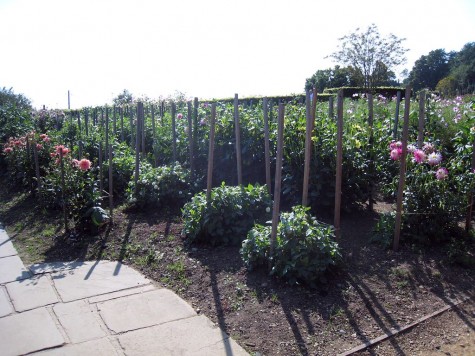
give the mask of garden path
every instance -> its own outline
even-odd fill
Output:
[[[3,355],[21,355],[25,354],[42,355],[206,355],[249,355],[239,345],[204,315],[198,315],[192,307],[171,291],[156,285],[135,270],[118,262],[104,261],[43,263],[25,267],[5,230],[0,225],[0,343]]]

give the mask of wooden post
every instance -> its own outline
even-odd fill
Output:
[[[369,162],[368,167],[369,172],[368,207],[369,211],[373,212],[373,194],[374,186],[375,170],[373,146],[374,144],[374,135],[373,124],[374,120],[373,111],[373,95],[370,93],[368,93],[368,126],[370,131],[369,134],[369,151],[368,158]]]
[[[67,213],[67,207],[65,195],[65,178],[64,167],[63,156],[63,152],[62,149],[60,153],[59,151],[60,168],[61,172],[61,186],[62,184],[61,191],[61,195],[63,206],[63,216],[64,222],[65,232],[69,232]]]
[[[271,180],[270,154],[269,124],[268,119],[268,100],[266,96],[263,100],[263,107],[264,129],[264,138],[265,160],[265,165],[266,183],[268,190],[270,196],[272,191]]]
[[[337,109],[337,145],[336,168],[335,198],[334,222],[335,232],[336,239],[340,239],[341,235],[340,221],[341,207],[341,195],[342,173],[343,147],[342,143],[343,137],[343,104],[344,102],[343,89],[338,90]]]
[[[424,132],[425,116],[425,92],[426,91],[422,90],[419,95],[419,114],[418,133],[418,137],[417,142],[418,146],[421,150],[423,143]]]
[[[116,113],[117,109],[115,105],[113,107],[113,137],[117,136],[116,135],[116,129],[117,131],[116,122]]]
[[[87,138],[88,134],[88,128],[89,124],[88,119],[89,119],[88,117],[89,111],[88,109],[84,109],[85,113],[84,111],[85,117],[85,133]]]
[[[331,96],[329,98],[329,104],[328,115],[330,119],[333,119],[334,115],[334,98],[335,97]]]
[[[401,97],[401,91],[397,91],[396,102],[395,116],[393,132],[393,136],[394,140],[397,140],[398,132],[399,111],[400,107]]]
[[[405,92],[405,98],[404,121],[403,126],[402,147],[402,151],[400,169],[399,181],[397,199],[396,211],[395,226],[395,230],[393,244],[393,250],[396,251],[399,249],[399,244],[401,228],[402,216],[402,208],[404,187],[405,183],[406,163],[407,148],[409,125],[410,103],[410,99],[411,89],[408,85]]]
[[[121,132],[121,142],[124,142],[124,116],[123,107],[120,107],[120,116]]]
[[[146,126],[145,111],[143,105],[140,114],[140,118],[141,146],[142,158],[145,158],[146,154],[146,149],[145,145],[146,139]]]
[[[273,207],[272,224],[270,240],[270,257],[274,257],[276,241],[278,222],[279,222],[280,208],[281,183],[283,151],[283,142],[284,120],[284,104],[280,103],[279,105],[278,122],[278,132],[277,143],[276,164],[275,179],[274,194],[274,200]]]
[[[105,116],[105,157],[107,157],[107,153],[109,144],[109,111],[107,106],[105,110],[106,111]]]
[[[209,204],[211,200],[212,178],[213,172],[214,150],[215,129],[216,109],[216,103],[212,103],[211,114],[210,128],[209,139],[209,147],[208,160],[207,183],[207,203]]]
[[[35,164],[35,168],[37,183],[37,187],[39,196],[41,196],[42,192],[41,178],[40,175],[39,161],[38,154],[37,144],[34,140],[33,143],[33,151]]]
[[[191,177],[194,177],[195,170],[194,165],[194,144],[193,135],[192,114],[192,105],[191,101],[187,101],[187,111],[188,129],[189,151],[190,167],[190,171]]]
[[[133,112],[134,114],[133,106],[131,106],[129,107],[129,111],[130,129],[130,136],[131,134],[130,141],[130,145],[133,149],[134,147],[134,138],[133,121]]]
[[[238,102],[238,94],[235,94],[234,101],[234,111],[235,129],[236,149],[237,171],[237,175],[238,185],[242,185],[242,165],[241,152],[240,129],[239,117]]]
[[[196,155],[197,155],[196,151],[198,148],[198,112],[199,102],[197,97],[194,98],[193,117],[193,137],[194,159],[196,159]]]
[[[109,201],[110,219],[111,224],[113,220],[113,169],[113,163],[112,159],[113,157],[112,144],[110,144],[109,147],[109,197]]]
[[[309,187],[310,165],[311,157],[312,139],[312,135],[314,127],[315,115],[316,99],[317,93],[316,88],[313,88],[312,102],[310,104],[310,92],[307,92],[306,101],[308,101],[307,109],[306,126],[305,151],[304,172],[303,183],[302,206],[308,206],[308,191]]]
[[[152,129],[152,146],[154,161],[154,167],[157,167],[158,163],[157,143],[156,134],[156,128],[155,115],[154,106],[155,105],[151,104],[151,109]]]
[[[99,164],[99,188],[101,196],[101,201],[102,203],[103,191],[104,191],[103,184],[103,157],[102,142],[99,142],[98,152],[99,152],[98,162]]]
[[[77,113],[78,129],[79,136],[81,137],[81,123],[80,112],[78,109]]]
[[[177,139],[176,130],[176,105],[173,101],[171,104],[171,109],[172,129],[172,161],[174,166],[177,160],[177,150],[176,143]]]
[[[471,227],[472,214],[473,204],[473,194],[471,190],[468,194],[468,205],[466,218],[465,227],[466,232],[470,232],[469,231]],[[475,170],[475,138],[472,145],[472,154],[471,169],[473,173]]]
[[[140,155],[139,157],[140,151],[140,128],[138,123],[141,110],[143,109],[143,103],[138,101],[137,106],[137,115],[136,140],[135,151],[136,155],[135,166],[135,175],[134,177],[135,189],[134,193],[136,197],[137,195],[138,189],[139,169]],[[132,113],[131,116],[132,118]]]

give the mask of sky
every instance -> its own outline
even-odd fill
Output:
[[[138,97],[146,96],[153,99],[183,93],[188,97],[204,99],[232,97],[236,93],[241,97],[256,95],[284,95],[303,92],[305,80],[320,69],[326,69],[338,64],[325,57],[337,50],[340,38],[359,28],[365,28],[374,22],[382,36],[392,34],[406,39],[402,44],[409,49],[406,65],[393,69],[397,74],[406,68],[410,70],[417,59],[433,50],[459,51],[466,43],[475,41],[475,0],[404,0],[392,1],[370,0],[335,0],[331,1],[301,0],[154,0],[0,0],[0,87],[12,88],[15,93],[22,93],[31,100],[34,107],[67,108],[69,90],[71,109],[112,103],[112,99],[126,89]]]

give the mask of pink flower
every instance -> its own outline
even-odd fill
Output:
[[[41,144],[36,144],[36,146],[37,150],[41,150],[43,147],[43,145]]]
[[[393,150],[397,148],[402,148],[402,142],[400,141],[392,141],[390,144],[390,149]]]
[[[425,161],[426,157],[426,155],[423,150],[418,149],[413,152],[413,158],[415,162],[419,163],[423,163]]]
[[[395,160],[399,160],[401,157],[402,153],[402,149],[400,148],[395,148],[391,151],[390,155],[391,159]]]
[[[440,167],[436,172],[436,178],[439,180],[441,180],[445,179],[448,175],[448,170],[444,167]]]
[[[204,118],[203,117],[200,121],[200,125],[202,126],[206,125],[206,119]]]
[[[429,164],[432,165],[437,165],[442,161],[442,157],[440,153],[433,152],[429,154],[427,158]]]
[[[10,147],[6,147],[5,149],[4,147],[4,153],[7,154],[12,152],[14,150]]]
[[[177,119],[181,120],[183,116],[183,114],[182,113],[178,113],[177,115]]]
[[[72,162],[71,162],[74,167],[78,168],[79,166],[79,161],[76,159],[72,159]]]
[[[407,151],[411,153],[412,153],[417,149],[415,145],[411,144],[410,143],[407,147]]]
[[[63,157],[67,155],[69,153],[69,149],[63,145],[57,145],[56,147],[55,145],[56,154],[59,155],[61,154]]]
[[[46,136],[43,138],[44,143],[45,142],[50,142],[51,141],[50,137]]]
[[[426,142],[424,142],[422,149],[424,152],[428,154],[434,152],[435,150],[435,146],[434,148],[433,144]]]
[[[79,161],[78,165],[81,170],[86,171],[90,169],[91,165],[91,161],[90,161],[87,159],[84,158]]]

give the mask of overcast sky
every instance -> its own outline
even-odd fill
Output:
[[[403,45],[410,50],[407,54],[407,64],[395,72],[411,68],[420,56],[439,48],[458,51],[468,42],[475,41],[475,0],[430,1],[414,0],[382,1],[378,0],[363,1],[345,0],[322,1],[310,0],[241,0],[237,1],[217,0],[127,0],[0,0],[0,87],[7,87],[30,98],[36,107],[67,108],[67,91],[70,90],[72,108],[110,103],[123,89],[127,89],[137,96],[146,95],[151,98],[170,95],[177,91],[184,92],[187,96],[205,98],[256,95],[277,95],[303,92],[304,81],[319,69],[325,69],[336,64],[324,58],[337,49],[338,39],[358,27],[365,28],[374,22],[383,36],[392,33],[401,38],[407,38]]]

